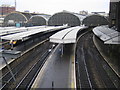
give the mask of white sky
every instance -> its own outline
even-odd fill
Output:
[[[83,10],[90,12],[107,12],[108,14],[109,10],[109,4],[110,0],[16,0],[17,4],[17,11],[22,11],[29,10],[31,12],[36,12],[48,14],[52,14],[63,11],[64,10],[65,10],[78,13]],[[5,4],[15,5],[14,4],[15,0],[0,0],[0,5]]]

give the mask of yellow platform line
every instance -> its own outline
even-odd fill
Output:
[[[76,44],[74,44],[73,53],[72,57],[71,55],[72,62],[72,66],[71,70],[72,68],[71,73],[71,87],[69,87],[73,90],[77,89],[76,88],[76,80],[75,67],[75,52]]]

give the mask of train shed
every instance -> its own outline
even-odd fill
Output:
[[[61,12],[57,13],[50,17],[50,19],[48,21],[48,25],[53,26],[62,26],[60,25],[67,24],[69,26],[80,26],[81,24],[82,19],[86,16],[80,14],[68,12],[63,11],[65,12]]]
[[[107,18],[104,16],[97,14],[92,14],[94,15],[89,15],[85,17],[87,18],[84,18],[82,24],[86,26],[97,26],[104,25],[108,25],[108,23],[109,23]]]
[[[18,22],[21,26],[25,26],[25,25],[30,18],[30,17],[34,15],[39,15],[35,13],[31,13],[21,12],[16,11],[14,12],[13,12],[7,15],[4,19],[4,26],[15,26]]]
[[[28,21],[27,24],[33,26],[39,26],[44,25],[48,25],[48,20],[50,17],[50,15],[36,15],[32,16]]]

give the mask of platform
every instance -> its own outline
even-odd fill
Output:
[[[70,47],[65,50],[64,49],[64,54],[65,55],[61,56],[61,52],[60,51],[61,46],[59,46],[60,48],[58,48],[54,51],[53,52],[49,57],[44,65],[41,70],[32,86],[32,88],[39,88],[37,89],[44,88],[75,88],[74,83],[76,81],[72,80],[76,78],[72,78],[74,77],[73,71],[74,72],[73,66],[74,62],[74,55],[72,49],[74,48],[70,46],[73,46],[71,45],[67,47]],[[71,47],[71,51],[70,49]]]

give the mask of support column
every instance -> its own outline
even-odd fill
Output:
[[[64,52],[63,51],[63,43],[61,46],[61,57],[62,57]]]

